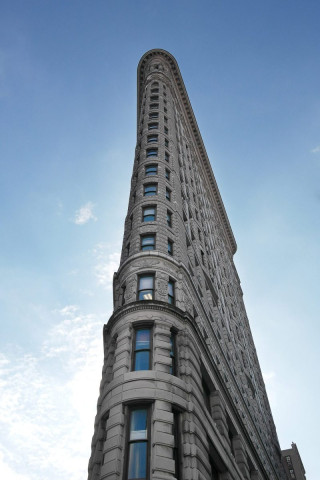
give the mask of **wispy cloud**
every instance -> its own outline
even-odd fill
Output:
[[[320,153],[320,145],[317,146],[311,150],[311,153],[318,154],[316,153]]]
[[[82,225],[87,223],[88,221],[92,220],[96,221],[97,219],[93,213],[94,204],[91,202],[89,202],[84,205],[78,210],[76,211],[74,219],[74,223],[78,225]]]
[[[97,262],[95,269],[95,274],[98,281],[98,284],[102,286],[106,289],[112,289],[113,274],[117,271],[119,265],[120,259],[120,252],[114,252],[110,253],[110,247],[108,244],[100,243],[95,247],[93,252],[96,258]]]
[[[5,354],[0,354],[0,383],[2,391],[0,401],[0,477],[9,480],[64,480],[77,480],[85,477],[90,450],[90,443],[93,432],[93,422],[103,357],[102,334],[103,320],[91,314],[83,314],[77,306],[71,305],[52,313],[57,320],[54,326],[48,333],[38,353],[10,351]],[[27,475],[25,465],[29,465]]]

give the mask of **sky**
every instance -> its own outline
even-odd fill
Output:
[[[242,284],[244,298],[282,449],[289,448],[293,440],[298,446],[309,480],[319,478],[318,460],[319,410],[319,349],[320,221],[320,77],[320,4],[318,0],[164,0],[160,3],[141,0],[0,0],[0,198],[3,205],[0,226],[0,477],[9,480],[77,480],[86,478],[103,358],[102,329],[112,312],[112,276],[118,267],[136,141],[136,69],[140,58],[148,49],[161,48],[176,56],[238,245],[235,261]]]

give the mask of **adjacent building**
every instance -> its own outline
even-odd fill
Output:
[[[240,282],[233,260],[236,244],[177,62],[172,55],[163,50],[151,50],[141,58],[138,70],[137,140],[120,265],[114,276],[114,313],[104,327],[104,363],[89,468],[89,480],[175,480],[263,480],[284,480],[286,476],[276,432],[244,304]]]

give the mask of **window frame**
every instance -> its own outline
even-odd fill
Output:
[[[153,301],[155,298],[155,273],[153,272],[146,272],[138,275],[138,279],[137,286],[138,286],[137,291],[137,301],[142,301],[144,302],[149,301]],[[151,289],[141,289],[140,286],[140,282],[143,277],[148,277],[153,278],[152,287]],[[150,299],[141,299],[140,297],[140,293],[143,292],[147,292],[150,291],[152,292],[152,298]]]
[[[158,193],[158,184],[153,182],[151,183],[147,183],[143,184],[143,196],[146,197],[156,196]],[[146,191],[146,188],[152,188],[150,187],[155,187],[155,190]],[[154,192],[156,193],[153,193]]]
[[[142,478],[131,479],[134,480],[150,480],[150,457],[151,451],[150,447],[151,441],[151,403],[140,402],[133,404],[127,405],[127,410],[126,414],[127,420],[126,430],[125,449],[125,456],[124,469],[125,473],[124,480],[128,480],[129,472],[130,446],[131,444],[136,443],[142,443],[143,440],[130,440],[131,426],[131,420],[132,412],[139,410],[146,410],[147,418],[147,437],[146,441],[147,445],[146,452],[146,476]]]
[[[145,165],[145,177],[154,176],[152,175],[157,175],[158,173],[158,164],[149,164]],[[148,168],[152,168],[152,167],[154,168],[155,172],[154,174],[152,170],[150,171],[153,173],[148,172]]]
[[[173,224],[172,220],[172,216],[173,216],[171,211],[169,210],[167,210],[167,226],[170,228],[172,228],[172,224]]]
[[[171,278],[169,278],[168,283],[168,303],[171,305],[175,305],[175,280]],[[169,286],[172,286],[172,296],[169,292]]]
[[[159,103],[150,103],[149,108],[151,110],[158,110],[159,108]]]
[[[155,130],[159,128],[159,123],[157,122],[151,122],[149,123],[148,124],[148,131]]]
[[[146,150],[146,158],[151,158],[158,157],[158,148],[156,147],[152,147],[147,149]]]
[[[149,114],[149,118],[150,120],[159,119],[159,112],[150,112]]]
[[[166,191],[165,196],[166,200],[171,202],[171,196],[172,192],[170,188],[166,187]]]
[[[147,142],[148,144],[153,143],[157,143],[158,141],[158,134],[152,134],[147,136]]]
[[[150,233],[148,234],[144,234],[140,236],[140,251],[144,251],[142,252],[148,251],[152,251],[156,250],[156,234],[154,233]],[[153,243],[147,244],[148,245],[143,245],[143,240],[148,238],[153,239]],[[154,248],[147,248],[149,245],[153,247]]]
[[[150,206],[146,206],[142,207],[142,223],[146,223],[154,221],[156,221],[157,209],[157,207],[152,205],[148,205]],[[146,216],[150,216],[150,213],[149,215],[145,215],[144,212],[144,211],[148,209],[152,209],[153,207],[154,211],[154,219],[152,220],[145,220],[145,218]]]
[[[166,168],[165,169],[165,176],[166,180],[170,182],[171,173],[170,169]]]
[[[153,322],[148,321],[144,322],[139,321],[133,324],[133,331],[134,329],[132,341],[131,365],[131,371],[147,371],[152,370],[153,364],[153,326],[154,326]],[[148,349],[144,349],[136,350],[136,338],[138,330],[150,330],[150,340]],[[147,370],[136,370],[135,367],[136,354],[137,350],[138,352],[145,351],[149,351],[149,365]]]
[[[168,247],[167,252],[170,256],[173,256],[173,248],[174,242],[169,238],[168,237],[168,241],[167,243]],[[170,249],[169,247],[170,244]],[[171,248],[171,252],[170,250]]]
[[[170,336],[170,342],[171,346],[170,353],[170,358],[172,359],[172,363],[170,369],[170,374],[174,376],[177,376],[177,358],[178,360],[177,351],[177,342],[176,344],[177,335],[178,331],[174,328],[173,327],[170,331],[171,335]],[[173,352],[172,356],[171,352]]]

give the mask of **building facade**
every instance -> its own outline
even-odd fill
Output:
[[[137,141],[120,266],[114,277],[114,312],[104,329],[104,363],[89,468],[89,480],[130,480],[134,479],[171,480],[284,480],[286,475],[281,459],[281,452],[243,300],[240,283],[233,260],[236,244],[177,63],[172,55],[162,50],[151,50],[142,57],[138,67]]]

